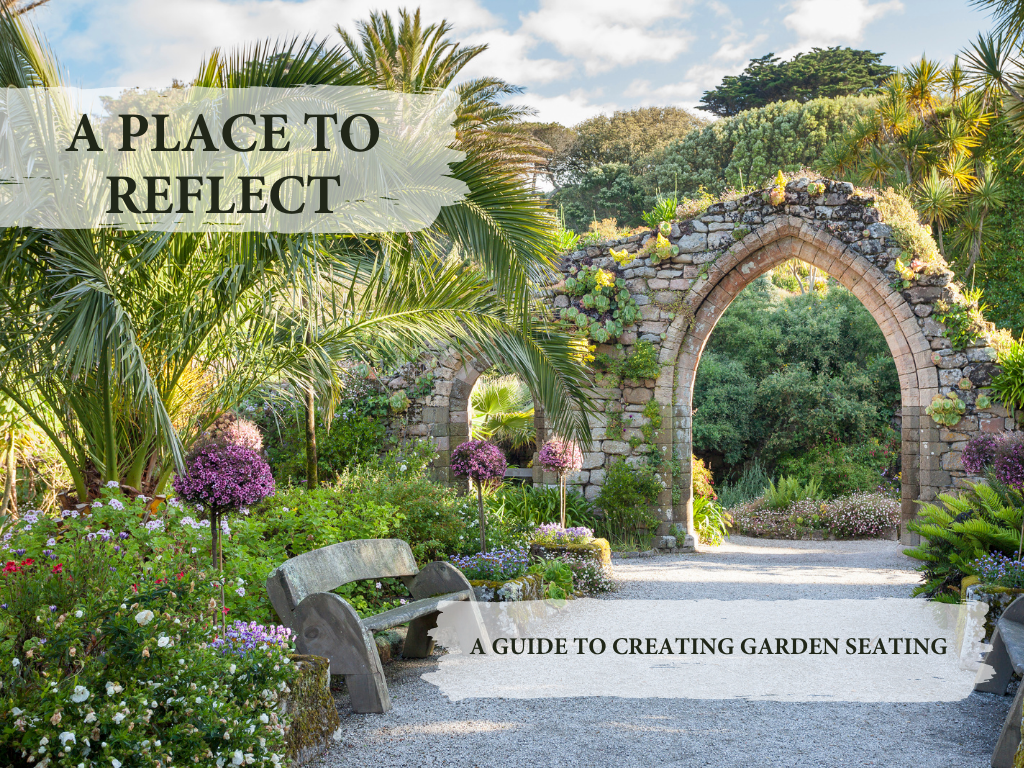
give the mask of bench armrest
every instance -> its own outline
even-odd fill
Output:
[[[471,600],[475,600],[475,594],[469,582],[459,569],[447,562],[439,561],[434,561],[425,566],[407,585],[413,599],[420,599],[469,590]]]

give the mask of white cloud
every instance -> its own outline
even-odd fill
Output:
[[[554,96],[544,96],[532,93],[523,94],[515,99],[516,103],[522,103],[535,109],[537,113],[533,119],[542,122],[557,122],[567,126],[572,126],[598,114],[610,114],[620,107],[611,102],[595,103],[590,99],[601,96],[600,90],[588,92],[581,89],[577,89],[568,93]]]
[[[687,17],[692,0],[644,0],[641,8],[634,0],[594,0],[585,4],[575,0],[541,0],[539,9],[522,17],[522,31],[541,40],[551,43],[563,55],[582,61],[587,75],[593,75],[646,61],[670,62],[686,50],[695,35],[682,24]]]
[[[768,35],[762,33],[751,40],[744,40],[738,35],[731,35],[721,42],[719,49],[714,53],[713,58],[720,61],[750,60],[752,52],[768,39]]]
[[[791,0],[789,6],[793,11],[783,19],[785,25],[797,33],[798,41],[792,49],[781,54],[787,56],[817,46],[821,47],[860,43],[864,37],[865,28],[871,23],[889,14],[903,11],[902,0],[884,0],[877,2],[865,0]]]
[[[687,69],[680,81],[656,87],[648,80],[639,79],[632,82],[626,92],[638,101],[641,106],[680,106],[692,109],[696,108],[704,92],[718,85],[724,76],[737,73],[742,70],[743,64],[728,66],[721,66],[711,63],[694,65]],[[697,112],[704,117],[708,116]]]
[[[469,45],[486,44],[489,48],[472,61],[462,72],[463,77],[495,76],[517,85],[543,84],[570,77],[576,71],[576,65],[571,61],[546,58],[530,58],[529,53],[538,43],[536,39],[521,31],[510,33],[502,29],[487,29],[459,39]]]
[[[157,3],[152,0],[114,0],[102,4],[86,0],[62,0],[58,14],[56,4],[43,6],[34,20],[42,28],[66,65],[87,64],[108,58],[116,51],[109,75],[114,82],[92,83],[94,87],[115,85],[160,87],[169,84],[172,78],[188,79],[197,72],[200,62],[214,47],[229,48],[258,41],[310,34],[337,42],[336,23],[352,32],[355,21],[368,18],[370,10],[397,10],[398,1],[384,6],[372,0],[306,0],[297,3],[284,0],[177,0]],[[460,0],[457,4],[440,0],[421,0],[417,3],[427,24],[446,18],[455,26],[457,38],[466,33],[500,25],[500,21],[476,0]],[[73,25],[71,19],[85,21]]]

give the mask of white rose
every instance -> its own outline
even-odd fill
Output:
[[[236,750],[233,755],[232,760],[232,765],[241,765],[244,761],[244,755],[240,750]]]
[[[146,625],[152,621],[155,615],[152,611],[147,609],[139,612],[135,617],[135,620],[141,625]]]
[[[236,665],[232,663],[229,667],[229,674],[235,674],[236,669]]]
[[[158,638],[157,643],[158,647],[162,648],[166,647],[171,644],[171,640],[168,636],[162,635]]]
[[[97,717],[95,712],[89,712],[84,719],[84,723],[91,723],[96,721]]]
[[[76,618],[82,618],[84,614],[82,610],[77,610],[74,614]]]
[[[91,694],[88,689],[81,685],[76,685],[70,698],[73,703],[81,703],[87,700]]]
[[[268,724],[269,722],[269,718],[267,714],[266,713],[262,713],[259,717],[260,722],[264,724]]]
[[[121,768],[122,763],[118,760],[116,758],[112,758],[111,761],[113,768]]]
[[[60,733],[58,738],[62,745],[65,746],[69,743],[76,744],[76,739],[75,734],[67,731]]]
[[[119,712],[114,715],[112,719],[114,723],[119,725],[126,717],[123,713]]]

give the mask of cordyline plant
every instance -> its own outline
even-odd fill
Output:
[[[544,444],[541,448],[538,455],[538,461],[544,470],[556,473],[559,479],[560,517],[561,528],[566,528],[566,478],[569,473],[579,471],[582,467],[583,455],[577,443],[560,437],[554,437]]]
[[[486,521],[482,493],[482,484],[488,481],[503,478],[507,465],[506,457],[499,447],[492,443],[480,440],[470,440],[459,445],[451,453],[451,469],[456,476],[469,478],[476,487],[478,502],[478,510],[480,529],[480,553],[486,553],[486,538],[485,531]]]

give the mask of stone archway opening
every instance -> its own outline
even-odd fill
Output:
[[[494,366],[479,375],[471,390],[468,403],[470,435],[471,439],[484,439],[495,443],[504,451],[509,464],[505,477],[509,482],[533,484],[532,464],[539,448],[536,438],[536,404],[528,386],[524,380],[515,374],[502,371],[499,366]]]
[[[827,495],[855,490],[874,491],[882,485],[899,490],[901,395],[895,361],[878,324],[855,295],[818,267],[794,257],[755,275],[721,312],[701,354],[692,389],[693,497],[699,496],[697,464],[701,461],[712,472],[720,503],[729,506],[757,497],[769,469],[773,476],[790,475],[815,480]],[[832,463],[840,455],[851,460]]]
[[[692,447],[692,407],[693,387],[700,361],[715,326],[740,292],[762,275],[792,259],[798,259],[829,275],[857,297],[880,327],[895,363],[900,383],[901,406],[902,524],[916,517],[916,500],[920,497],[921,403],[930,401],[932,392],[938,393],[937,381],[922,381],[917,371],[923,354],[927,367],[935,370],[929,357],[930,346],[917,322],[917,318],[881,272],[858,260],[858,255],[834,245],[832,254],[793,222],[787,222],[762,238],[752,248],[742,249],[715,265],[717,271],[694,296],[695,314],[676,363],[676,410],[681,423],[676,436],[680,445]],[[685,520],[688,532],[693,530],[692,476],[683,479],[682,497],[674,515]]]

